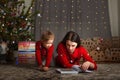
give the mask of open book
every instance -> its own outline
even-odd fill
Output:
[[[85,71],[81,70],[79,66],[77,65],[73,65],[71,69],[65,68],[64,69],[62,68],[56,69],[56,71],[62,74],[73,74],[84,73],[88,73],[93,72],[91,70],[87,70]]]

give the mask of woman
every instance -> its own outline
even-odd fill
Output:
[[[49,69],[49,68],[51,61],[53,53],[54,48],[53,44],[54,38],[54,34],[52,32],[48,31],[47,31],[43,33],[39,42],[38,40],[36,43],[36,60],[38,64],[40,70],[44,71],[48,71]]]
[[[80,38],[78,34],[72,31],[69,31],[65,36],[62,41],[58,44],[57,51],[58,54],[56,58],[56,64],[62,67],[66,68],[70,68],[75,65],[77,65],[84,71],[86,71],[88,69],[93,69],[91,70],[97,69],[97,66],[95,62],[89,55],[86,49],[82,46],[81,47],[81,43]],[[81,64],[80,63],[80,59],[82,58],[83,56],[83,59],[86,61]]]

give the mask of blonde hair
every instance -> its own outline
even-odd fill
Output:
[[[47,41],[51,39],[54,39],[54,34],[50,31],[46,31],[42,33],[41,38],[42,41]]]

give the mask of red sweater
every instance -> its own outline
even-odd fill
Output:
[[[39,41],[37,42],[36,43],[36,52],[35,56],[36,54],[36,58],[38,65],[38,66],[42,65],[42,58],[45,58],[46,62],[45,61],[45,66],[48,67],[50,66],[51,61],[54,48],[53,44],[48,50],[42,46],[41,42]]]
[[[84,47],[81,46],[75,49],[74,53],[72,54],[67,53],[67,50],[65,46],[61,43],[58,45],[57,51],[58,55],[56,58],[56,60],[57,64],[63,67],[70,68],[74,65],[79,65],[80,64],[80,60],[82,56],[84,60],[89,61],[93,63],[95,67],[94,69],[97,69],[97,66],[95,62],[89,55],[87,51]]]

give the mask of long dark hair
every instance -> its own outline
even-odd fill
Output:
[[[71,31],[67,32],[67,33],[63,39],[62,42],[65,46],[66,45],[66,41],[69,40],[73,42],[75,42],[79,45],[77,45],[78,48],[81,44],[80,38],[78,34],[72,31]]]

